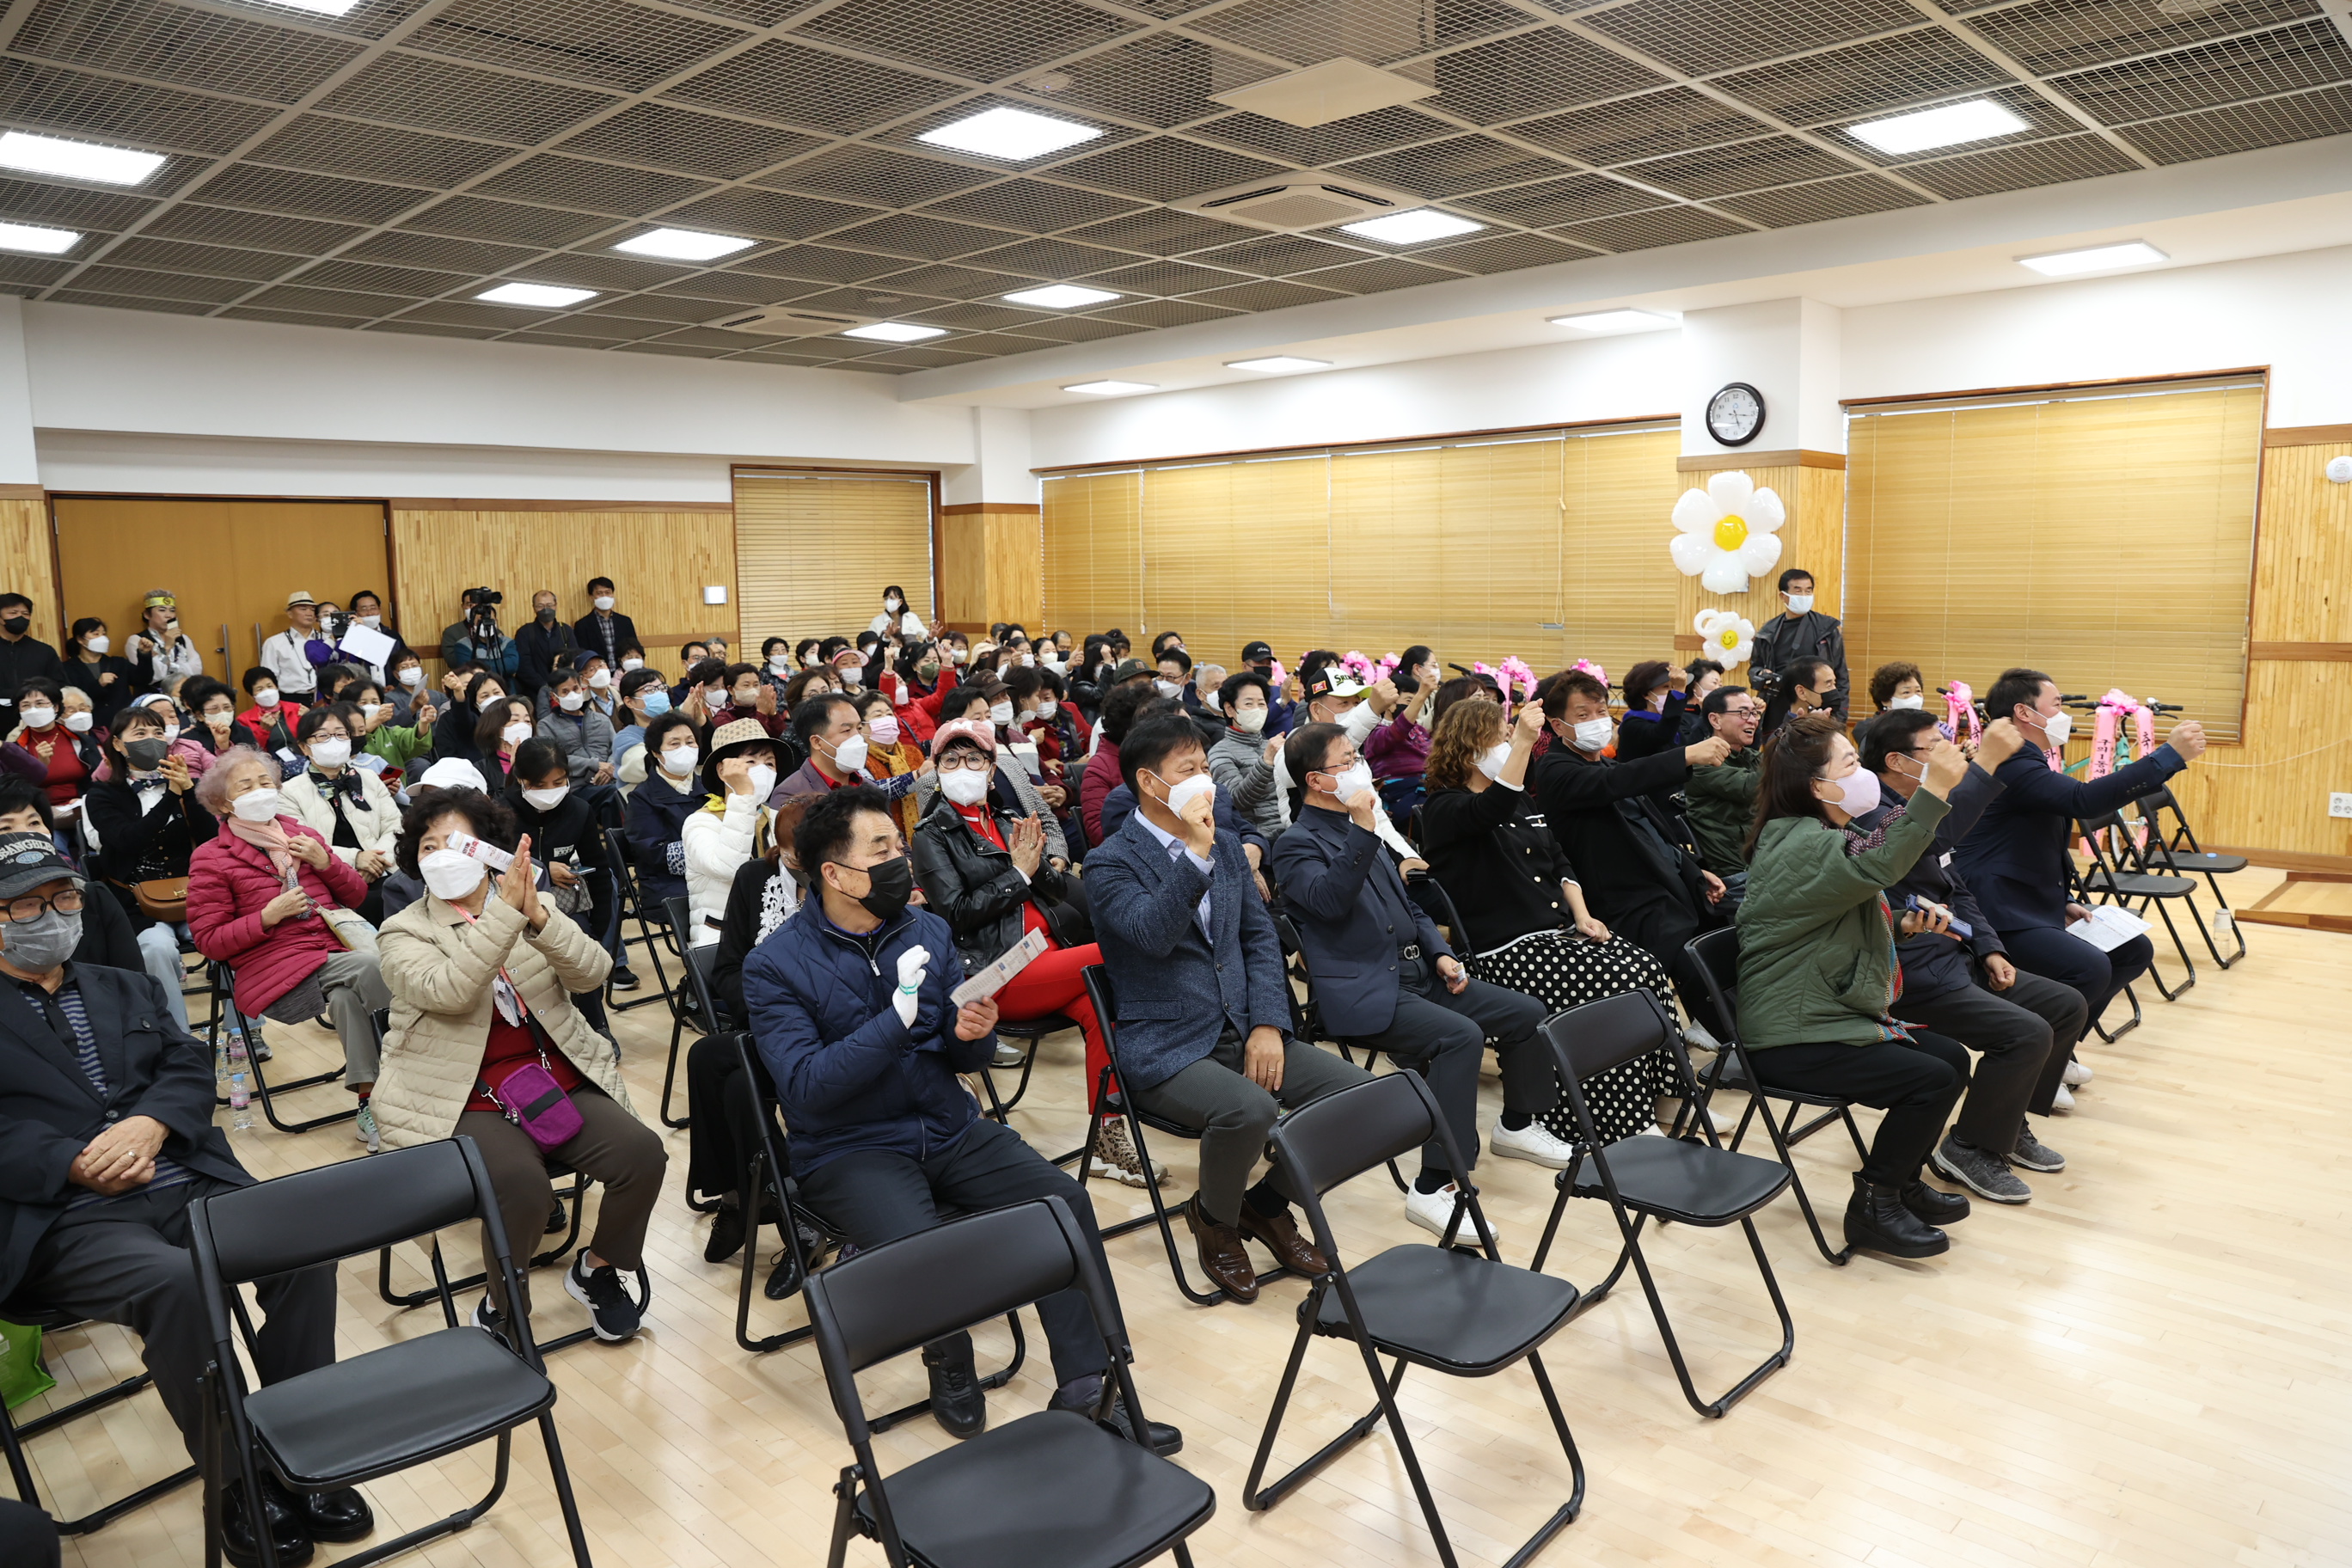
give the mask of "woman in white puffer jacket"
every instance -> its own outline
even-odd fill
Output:
[[[736,869],[769,846],[774,814],[767,803],[778,779],[776,744],[757,721],[746,719],[725,723],[714,732],[702,776],[709,799],[687,817],[681,829],[693,945],[717,942]]]

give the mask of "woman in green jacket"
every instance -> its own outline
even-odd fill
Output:
[[[1832,714],[1791,720],[1766,749],[1756,819],[1748,837],[1749,879],[1736,921],[1740,937],[1738,1032],[1764,1086],[1833,1095],[1885,1110],[1844,1217],[1848,1245],[1910,1258],[1947,1251],[1949,1240],[1938,1226],[1967,1215],[1968,1199],[1926,1187],[1919,1172],[1968,1080],[1969,1056],[1959,1044],[1891,1017],[1900,982],[1895,941],[1948,916],[1894,910],[1885,894],[1928,848],[1968,763],[1956,746],[1942,742],[1931,755],[1924,783],[1902,811],[1865,836],[1848,825],[1878,805],[1876,776],[1865,771]]]

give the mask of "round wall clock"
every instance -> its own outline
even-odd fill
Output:
[[[1765,402],[1759,391],[1748,383],[1730,383],[1713,395],[1706,405],[1705,417],[1709,435],[1720,445],[1735,447],[1750,442],[1759,434],[1766,418]]]

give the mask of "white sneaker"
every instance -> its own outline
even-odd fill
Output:
[[[1556,1169],[1566,1168],[1574,1157],[1574,1147],[1553,1134],[1538,1121],[1531,1121],[1526,1127],[1515,1131],[1507,1129],[1498,1122],[1490,1130],[1488,1149],[1495,1156],[1522,1159]]]
[[[2063,1083],[2066,1086],[2076,1086],[2090,1083],[2095,1075],[2091,1068],[2077,1059],[2070,1059],[2063,1069]]]
[[[1695,1019],[1681,1026],[1681,1032],[1685,1043],[1711,1052],[1719,1052],[1722,1047],[1706,1026]]]
[[[1442,1238],[1452,1218],[1458,1198],[1458,1188],[1450,1184],[1436,1193],[1423,1194],[1415,1189],[1408,1189],[1404,1202],[1406,1215],[1412,1221]],[[1455,1237],[1456,1244],[1478,1245],[1476,1227],[1465,1209]],[[1489,1218],[1488,1225],[1499,1248],[1501,1233]]]
[[[381,1151],[380,1132],[369,1100],[362,1100],[359,1104],[353,1128],[355,1139],[364,1145],[367,1152],[373,1153]]]
[[[1021,1044],[1001,1039],[995,1047],[992,1058],[991,1066],[997,1068],[1019,1068],[1026,1058],[1027,1051]]]
[[[1146,1177],[1141,1162],[1132,1143],[1124,1117],[1103,1117],[1095,1150],[1096,1167],[1113,1179],[1139,1189],[1166,1184],[1167,1171],[1163,1164],[1153,1160],[1150,1178]]]
[[[2053,1114],[2071,1114],[2074,1108],[2074,1100],[2068,1088],[2062,1084],[2054,1092],[2053,1103]]]

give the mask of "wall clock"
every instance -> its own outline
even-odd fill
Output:
[[[1711,396],[1706,407],[1705,421],[1710,435],[1719,445],[1738,447],[1751,441],[1759,434],[1766,418],[1765,402],[1759,391],[1749,384],[1737,382],[1727,384]]]

